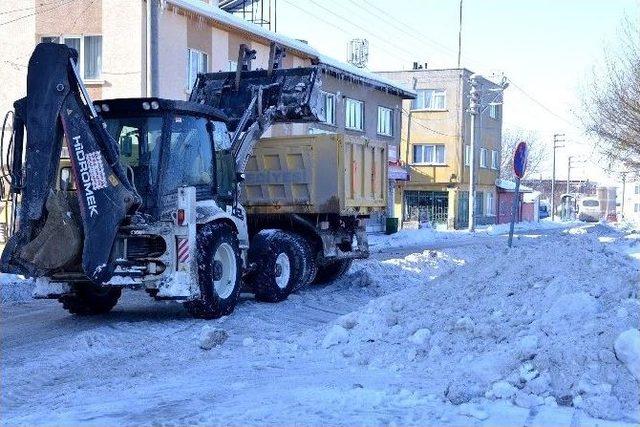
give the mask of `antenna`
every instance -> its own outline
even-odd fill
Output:
[[[359,68],[366,68],[368,62],[369,50],[369,43],[367,39],[353,39],[348,42],[347,62]]]

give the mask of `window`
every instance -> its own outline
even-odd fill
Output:
[[[484,216],[484,208],[485,204],[484,193],[479,191],[476,191],[474,200],[475,210],[475,215],[480,216]]]
[[[634,206],[634,213],[640,213],[640,203],[635,203]]]
[[[497,170],[498,168],[499,170],[499,160],[498,151],[494,150],[492,150],[491,153],[491,169]]]
[[[102,64],[102,35],[91,35],[89,36],[45,36],[41,37],[41,42],[56,43],[62,43],[76,50],[79,56],[78,67],[82,78],[86,80],[98,80],[101,78]]]
[[[470,166],[471,158],[471,146],[469,145],[465,145],[464,161],[464,165],[466,166]]]
[[[634,192],[636,195],[640,194],[640,184],[636,184],[638,185],[635,185]]]
[[[488,152],[486,148],[481,148],[480,151],[480,167],[483,168],[487,168],[488,166]]]
[[[429,144],[418,144],[413,146],[413,164],[424,164],[445,165],[445,146],[440,144],[441,145]]]
[[[446,110],[446,93],[444,89],[417,89],[417,97],[412,102],[412,109],[437,110]]]
[[[210,137],[206,128],[207,119],[198,117],[177,115],[172,118],[170,139],[168,148],[170,153],[164,173],[163,185],[161,185],[161,196],[175,193],[180,186],[211,186],[213,182],[213,156]]]
[[[489,114],[490,118],[498,120],[500,118],[501,112],[501,105],[497,104],[490,104],[489,107]]]
[[[331,125],[336,125],[335,118],[335,113],[336,99],[335,95],[330,93],[322,92],[321,94],[324,107],[324,112],[325,118],[324,123]]]
[[[383,107],[378,107],[378,117],[377,132],[379,135],[392,136],[393,134],[393,112],[391,109]]]
[[[350,98],[346,98],[345,107],[345,127],[348,129],[362,131],[364,128],[364,102],[356,100]]]
[[[128,116],[120,118],[109,118],[105,120],[107,131],[114,139],[118,143],[121,163],[131,168],[134,178],[136,187],[140,194],[151,194],[153,188],[158,185],[159,178],[158,174],[160,162],[161,142],[163,122],[162,117],[154,116]],[[150,197],[142,197],[146,208],[150,202]]]
[[[207,72],[208,68],[208,56],[206,53],[193,49],[188,48],[187,75],[187,91],[191,91],[195,83],[198,73],[203,73]]]
[[[486,194],[486,214],[490,216],[491,216],[495,215],[494,198],[494,197],[493,193],[489,192],[487,193]]]

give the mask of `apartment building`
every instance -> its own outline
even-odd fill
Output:
[[[287,136],[321,132],[344,133],[370,140],[384,141],[389,147],[386,151],[397,152],[400,140],[402,100],[414,98],[414,93],[401,84],[324,55],[306,43],[275,33],[230,14],[219,8],[216,0],[154,0],[158,13],[157,65],[158,85],[156,96],[174,99],[187,99],[198,73],[217,71],[236,71],[239,44],[245,44],[257,52],[252,64],[252,69],[267,68],[271,43],[276,42],[287,50],[281,66],[285,68],[319,65],[323,73],[322,84],[327,119],[325,123],[280,125],[271,129],[266,136]],[[0,12],[6,12],[0,20],[0,38],[0,54],[4,60],[0,65],[0,80],[10,83],[0,93],[0,109],[4,111],[11,109],[13,101],[25,95],[27,62],[36,42],[64,43],[78,50],[80,72],[93,99],[148,96],[150,87],[150,51],[147,41],[147,22],[148,6],[146,0],[62,0],[55,2],[48,0],[4,0],[0,6]]]
[[[634,180],[625,184],[625,194],[619,197],[624,197],[623,206],[623,212],[622,212],[624,219],[631,221],[635,223],[640,223],[640,180]],[[617,188],[622,188],[621,186]]]
[[[402,140],[397,160],[408,168],[410,180],[400,183],[395,196],[394,215],[401,219],[404,228],[413,227],[425,221],[435,224],[443,224],[450,228],[464,228],[468,223],[469,179],[471,144],[471,115],[469,111],[470,78],[474,73],[466,69],[415,69],[402,71],[378,73],[413,89],[418,95],[413,101],[405,100],[403,104]],[[502,104],[501,87],[488,79],[478,78],[483,111],[476,118],[476,151],[475,156],[477,176],[475,207],[476,224],[496,223],[496,181],[499,176],[502,130]]]

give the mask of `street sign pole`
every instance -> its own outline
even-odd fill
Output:
[[[514,229],[515,220],[519,205],[519,198],[520,182],[521,180],[519,177],[516,178],[515,195],[512,206],[510,228],[508,240],[508,247],[512,247],[512,244]]]
[[[519,211],[520,191],[520,182],[525,173],[527,164],[527,144],[524,142],[519,142],[514,151],[513,165],[514,173],[516,177],[516,181],[513,204],[512,206],[510,227],[508,239],[508,247],[512,246],[514,227],[516,216]]]

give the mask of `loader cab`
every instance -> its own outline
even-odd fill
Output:
[[[230,139],[226,124],[226,117],[217,110],[206,106],[182,101],[165,100],[156,98],[137,98],[96,101],[94,105],[105,121],[107,130],[117,143],[120,151],[120,159],[130,179],[143,201],[143,212],[157,218],[176,207],[178,187],[191,186],[196,188],[197,200],[214,199],[220,204],[232,204],[236,190],[235,173],[235,163],[231,155]]]

